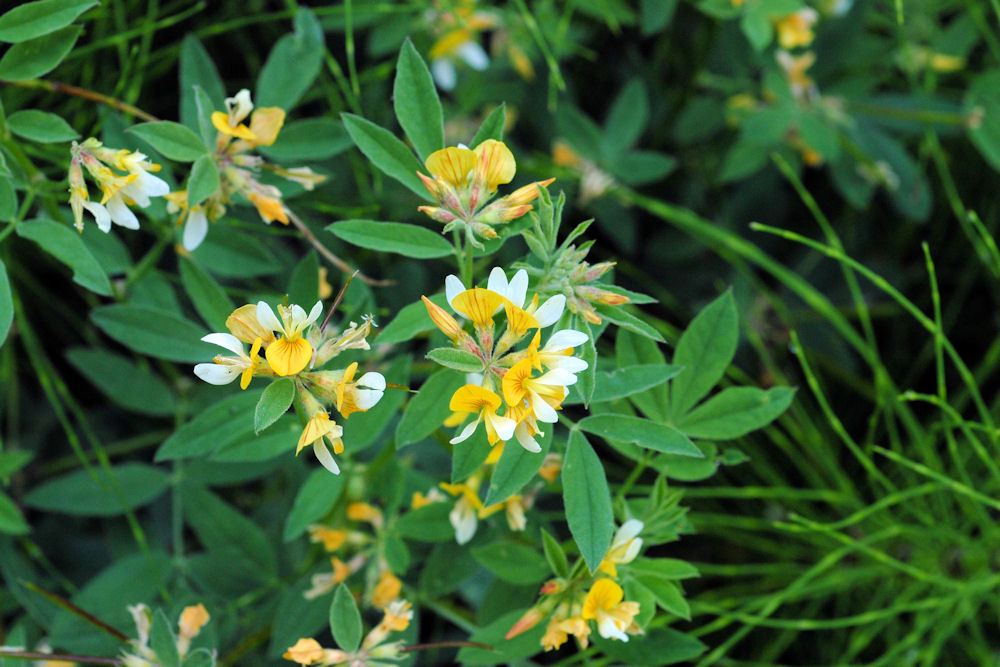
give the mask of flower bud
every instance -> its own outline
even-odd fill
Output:
[[[454,342],[458,343],[460,337],[464,333],[461,326],[449,313],[429,300],[426,296],[421,296],[422,300],[433,323],[447,336]]]

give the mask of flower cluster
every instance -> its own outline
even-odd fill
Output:
[[[615,266],[615,262],[606,261],[591,265],[585,259],[589,251],[589,245],[578,249],[573,244],[561,249],[552,262],[550,268],[544,275],[538,287],[539,292],[546,294],[556,293],[565,297],[566,307],[572,312],[580,315],[593,324],[600,324],[602,319],[595,310],[595,305],[600,304],[615,306],[629,302],[628,297],[609,290],[593,283]]]
[[[375,323],[367,316],[360,326],[352,321],[347,329],[337,333],[327,331],[315,324],[322,312],[322,303],[318,301],[308,314],[298,305],[278,305],[278,317],[268,304],[262,301],[237,308],[226,320],[230,333],[212,333],[201,339],[233,352],[234,356],[217,355],[212,362],[195,365],[194,372],[204,381],[218,385],[228,384],[239,377],[241,389],[246,389],[253,377],[294,377],[298,398],[308,420],[297,445],[296,454],[311,443],[319,461],[334,474],[339,474],[339,467],[326,445],[327,440],[336,454],[343,453],[342,428],[331,418],[323,405],[333,405],[344,419],[354,412],[367,411],[380,400],[386,387],[385,378],[378,372],[367,372],[356,378],[359,363],[355,362],[341,370],[318,370],[339,353],[351,349],[371,349],[366,339]],[[244,344],[251,346],[247,355]],[[259,354],[264,351],[264,362]]]
[[[162,660],[150,646],[150,633],[153,622],[151,610],[144,603],[127,607],[137,627],[138,639],[128,640],[133,653],[125,652],[122,656],[122,663],[127,667],[155,667],[162,664]],[[202,628],[211,618],[202,603],[184,608],[178,621],[178,632],[175,643],[178,656],[182,659],[186,656],[190,648],[191,640],[199,634]]]
[[[409,602],[401,599],[392,602],[383,609],[384,615],[383,620],[369,632],[356,652],[324,648],[314,638],[300,638],[295,645],[287,649],[283,657],[300,665],[314,665],[322,667],[330,667],[338,665],[350,665],[354,667],[385,664],[385,660],[398,660],[405,655],[402,651],[402,642],[386,642],[392,632],[401,632],[407,628],[413,616],[413,611]]]
[[[642,540],[638,537],[644,526],[641,521],[631,519],[623,524],[616,533],[609,549],[598,569],[596,577],[585,573],[575,578],[551,580],[541,587],[542,599],[519,619],[505,637],[510,639],[526,631],[548,617],[548,623],[541,644],[546,651],[556,650],[573,634],[582,650],[588,646],[592,620],[596,622],[598,633],[603,637],[628,642],[628,635],[642,633],[634,619],[640,612],[640,603],[633,601],[625,601],[623,588],[616,580],[618,576],[617,565],[629,563],[637,557],[642,547]]]
[[[473,376],[478,382],[465,384],[454,393],[449,403],[452,411],[476,417],[450,441],[454,445],[468,439],[482,422],[485,426],[487,437],[491,445],[514,438],[529,452],[542,450],[535,437],[540,433],[539,423],[555,423],[558,419],[557,412],[568,393],[568,387],[576,382],[576,373],[588,368],[587,362],[572,355],[573,349],[587,341],[586,333],[570,329],[556,331],[541,345],[541,329],[553,325],[561,318],[566,302],[565,295],[555,295],[540,304],[538,294],[525,306],[528,284],[527,271],[519,270],[509,282],[503,270],[495,267],[490,274],[487,288],[466,288],[457,277],[450,275],[446,280],[446,296],[454,311],[472,321],[475,335],[469,335],[452,315],[423,296],[424,302],[435,325],[451,339],[457,348],[469,354],[482,365],[481,371]],[[498,338],[493,316],[502,308],[506,315],[506,329]],[[535,332],[526,350],[512,350],[533,328]],[[505,404],[504,415],[498,412]]]
[[[94,218],[100,230],[106,233],[111,229],[111,222],[130,229],[138,229],[139,221],[129,206],[149,207],[151,197],[167,196],[170,189],[165,181],[151,173],[161,170],[161,166],[147,160],[144,154],[123,149],[119,150],[105,147],[96,138],[89,138],[81,144],[73,141],[68,176],[71,208],[77,230],[83,232],[83,211],[87,210]],[[90,200],[88,188],[84,175],[84,168],[103,193],[99,202]]]
[[[426,158],[425,166],[431,176],[417,172],[432,197],[440,204],[436,207],[420,205],[419,209],[435,220],[445,223],[444,233],[454,229],[465,229],[467,242],[479,248],[483,247],[476,236],[486,239],[496,238],[498,234],[493,227],[525,215],[533,207],[529,204],[538,196],[538,188],[548,186],[554,179],[531,183],[500,199],[492,200],[499,186],[511,182],[516,172],[516,164],[512,153],[503,142],[489,139],[470,149],[464,146],[450,147],[436,151]]]
[[[209,221],[218,220],[225,212],[226,206],[237,193],[254,206],[266,224],[276,220],[287,225],[289,220],[279,188],[259,182],[258,174],[262,168],[297,183],[310,190],[326,177],[314,173],[307,167],[284,169],[267,163],[260,157],[249,153],[258,146],[270,146],[276,139],[285,119],[285,111],[279,107],[265,107],[254,109],[249,90],[243,88],[233,97],[225,99],[226,111],[212,112],[211,121],[217,132],[214,160],[219,176],[220,187],[203,202],[189,206],[187,190],[172,193],[169,199],[168,211],[174,213],[181,212],[176,223],[185,225],[181,241],[185,249],[192,250],[199,246],[207,234]],[[249,126],[243,122],[249,117]]]
[[[382,532],[386,522],[380,509],[368,503],[355,501],[347,504],[342,523],[335,521],[336,528],[325,524],[314,524],[309,527],[310,542],[321,544],[327,553],[336,553],[342,551],[354,552],[351,556],[345,555],[346,562],[336,555],[331,557],[332,571],[317,574],[312,577],[312,587],[303,594],[306,599],[313,599],[325,594],[368,565],[371,576],[368,580],[372,584],[367,597],[375,608],[384,608],[397,599],[402,591],[402,582],[391,570],[378,548]],[[374,536],[354,525],[358,523],[368,523],[374,532]]]

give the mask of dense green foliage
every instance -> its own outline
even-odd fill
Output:
[[[386,664],[993,664],[996,660],[1000,432],[996,424],[998,213],[989,185],[1000,168],[1000,5],[969,0],[656,0],[312,3],[40,0],[0,14],[0,667],[17,664],[48,647],[83,663],[176,665],[341,664],[350,652]]]

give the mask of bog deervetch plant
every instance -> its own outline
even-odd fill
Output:
[[[679,337],[669,365],[661,332],[634,309],[654,299],[613,284],[614,260],[587,260],[609,252],[584,239],[590,221],[564,229],[564,196],[550,194],[551,176],[500,192],[519,176],[514,144],[505,140],[505,109],[498,106],[462,145],[446,146],[443,109],[428,66],[409,40],[399,50],[393,92],[396,117],[409,143],[357,114],[284,121],[320,72],[324,30],[312,11],[296,9],[293,32],[275,43],[255,87],[230,96],[200,42],[190,36],[181,47],[180,122],[165,120],[100,92],[39,80],[71,49],[80,29],[72,22],[95,3],[41,0],[0,15],[0,37],[15,43],[0,61],[0,77],[24,89],[66,93],[119,111],[99,138],[81,141],[63,118],[24,108],[34,121],[23,140],[4,134],[0,208],[14,232],[72,268],[78,285],[98,296],[85,302],[89,347],[71,353],[70,360],[118,403],[145,416],[136,438],[157,448],[153,463],[101,444],[106,424],[95,425],[51,366],[35,316],[31,274],[4,273],[0,301],[5,335],[15,316],[20,339],[81,467],[28,495],[37,508],[124,515],[134,547],[113,549],[117,561],[78,593],[36,549],[0,542],[0,571],[29,615],[19,612],[0,657],[33,658],[27,639],[45,635],[64,659],[108,664],[184,666],[237,663],[266,640],[269,654],[305,665],[397,663],[417,651],[459,648],[458,661],[507,662],[565,648],[571,635],[579,650],[627,662],[634,642],[685,659],[705,649],[698,641],[667,625],[691,617],[681,582],[699,573],[665,547],[689,529],[679,491],[667,486],[666,472],[691,461],[714,469],[741,461],[738,450],[716,446],[770,423],[789,406],[792,390],[727,387],[710,396],[734,356],[739,322],[731,292],[721,293]],[[314,231],[321,210],[303,194],[330,182],[300,162],[320,149],[332,124],[366,156],[365,171],[381,171],[413,192],[400,222],[348,218]],[[369,279],[326,246],[333,237],[366,251],[375,265],[389,252],[414,260],[455,259],[426,265],[435,294]],[[170,489],[163,530],[148,531],[136,511]],[[491,605],[506,610],[485,623],[474,619],[487,581],[503,582]],[[8,495],[0,495],[6,533],[30,530]],[[416,635],[417,619],[443,618],[463,632]],[[310,247],[338,271],[336,298]],[[390,302],[408,303],[378,329],[374,318]],[[323,468],[299,464],[293,456],[310,445]],[[262,478],[259,495],[223,489]],[[116,628],[130,612],[139,637],[133,640]],[[44,173],[50,166],[68,181],[51,189]],[[102,333],[132,353],[131,359],[109,350]],[[39,594],[62,611],[36,613]],[[44,154],[32,141],[71,145]],[[4,472],[26,464],[3,454]],[[85,210],[106,235],[81,224]],[[382,617],[363,638],[365,618]],[[124,651],[107,648],[107,638],[126,644]],[[43,579],[24,554],[44,564]],[[92,199],[87,176],[102,190]]]

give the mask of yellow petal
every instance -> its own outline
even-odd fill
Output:
[[[513,303],[508,301],[504,304],[507,317],[507,321],[508,329],[514,332],[519,336],[523,336],[531,328],[539,329],[541,325],[535,317]]]
[[[477,166],[477,154],[471,150],[455,147],[449,147],[434,152],[426,159],[425,166],[432,175],[440,178],[454,187],[458,188],[464,186],[467,182],[469,173]]]
[[[495,191],[499,185],[509,183],[515,175],[516,165],[513,155],[504,143],[492,139],[488,139],[477,146],[474,150],[477,160],[475,171],[475,180],[479,183],[483,184],[491,191]]]
[[[250,131],[256,137],[251,141],[255,145],[261,145],[268,146],[272,145],[284,123],[285,115],[284,110],[278,107],[257,108],[251,116]]]
[[[513,366],[504,376],[502,380],[502,388],[505,400],[510,405],[516,405],[520,403],[524,400],[526,393],[525,381],[531,379],[532,367],[532,363],[530,358],[525,358]]]
[[[478,414],[484,407],[493,412],[501,406],[501,399],[496,393],[479,386],[467,384],[457,390],[453,395],[450,401],[449,408],[454,411]]]
[[[285,338],[278,339],[267,348],[266,357],[268,363],[272,370],[280,376],[294,375],[303,370],[311,360],[313,352],[312,344],[300,337],[293,340]]]
[[[252,131],[243,124],[239,124],[234,127],[229,125],[228,120],[228,113],[217,111],[212,113],[211,120],[214,127],[221,133],[247,140],[253,140],[257,138]]]
[[[585,619],[596,619],[598,610],[608,610],[614,608],[622,601],[624,596],[623,589],[611,579],[601,578],[595,582],[588,593],[583,605],[581,616]]]
[[[206,609],[202,604],[185,607],[180,617],[179,624],[179,630],[182,637],[192,638],[196,636],[204,625],[210,620],[210,616]]]
[[[446,311],[435,304],[425,296],[420,297],[424,303],[432,322],[447,336],[453,341],[457,341],[462,331],[461,327],[455,319]]]
[[[263,346],[267,346],[274,341],[275,337],[272,331],[264,328],[257,319],[257,306],[253,304],[247,304],[235,310],[226,320],[226,326],[235,337],[244,343],[253,344],[260,338]]]
[[[399,597],[401,590],[401,581],[387,570],[382,573],[379,581],[376,586],[372,596],[372,601],[375,607],[386,607],[394,600]]]
[[[299,439],[296,450],[296,455],[305,447],[327,434],[337,425],[329,417],[325,412],[319,412],[309,419]]]
[[[287,225],[289,221],[283,207],[281,200],[264,196],[252,191],[247,197],[257,209],[262,218],[266,222],[277,220]]]
[[[284,659],[291,660],[302,665],[309,665],[314,662],[320,660],[324,657],[324,651],[322,647],[315,639],[309,638],[300,638],[295,645],[287,649],[283,656]]]
[[[493,314],[507,299],[501,295],[491,290],[480,288],[474,288],[460,293],[453,299],[452,304],[455,309],[469,317],[476,326],[485,326],[493,324]]]
[[[451,31],[447,33],[435,42],[432,46],[429,53],[430,58],[434,60],[454,54],[460,47],[471,39],[472,34],[468,29],[460,28]]]

